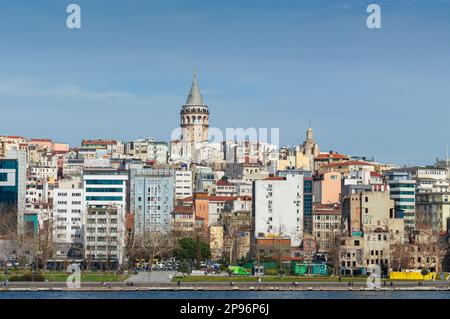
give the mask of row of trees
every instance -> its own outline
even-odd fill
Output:
[[[195,261],[195,265],[200,268],[201,261],[211,258],[211,253],[208,243],[202,240],[198,234],[194,238],[190,237],[178,238],[171,234],[154,231],[147,231],[140,234],[137,234],[128,241],[126,251],[129,262],[131,268],[136,260],[148,260],[150,269],[151,271],[153,268],[153,260],[156,258],[169,258],[174,257],[180,260],[191,261]]]
[[[0,207],[0,232],[1,246],[0,259],[7,260],[17,260],[21,266],[27,265],[42,269],[46,266],[47,262],[54,257],[57,249],[58,248],[53,236],[54,226],[50,218],[40,222],[40,227],[29,229],[26,226],[23,233],[17,232],[17,211],[11,206],[4,205]],[[151,268],[153,268],[153,260],[156,258],[166,258],[175,257],[180,260],[194,261],[196,266],[200,267],[201,261],[210,258],[211,255],[208,243],[201,239],[200,235],[196,234],[190,237],[179,237],[170,233],[154,231],[147,231],[141,234],[132,235],[127,238],[126,246],[125,250],[126,258],[129,262],[127,266],[131,268],[136,260],[145,260],[149,262]],[[85,258],[86,265],[93,265],[89,258]],[[79,255],[83,255],[82,250]]]

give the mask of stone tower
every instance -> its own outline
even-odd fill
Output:
[[[203,144],[208,142],[209,112],[208,106],[204,103],[198,83],[196,74],[194,71],[193,81],[186,103],[182,107],[180,113],[181,141],[183,146],[182,152],[185,155],[190,154],[190,156],[195,162],[195,150],[199,148]]]

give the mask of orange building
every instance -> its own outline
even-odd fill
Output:
[[[209,225],[209,198],[208,193],[202,192],[200,193],[196,193],[193,195],[193,199],[195,214],[196,217],[200,217],[203,218],[204,222],[204,228],[205,232],[208,229]]]
[[[317,174],[314,179],[313,184],[313,188],[314,202],[321,204],[327,204],[338,203],[340,200],[341,188],[341,184],[342,174],[339,172],[330,171]]]

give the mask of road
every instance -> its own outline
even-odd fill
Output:
[[[136,275],[132,276],[126,280],[128,281],[126,282],[131,282],[138,285],[141,284],[153,284],[158,283],[156,284],[165,283],[171,283],[172,278],[175,274],[175,272],[173,271],[155,271],[153,272],[140,272]]]

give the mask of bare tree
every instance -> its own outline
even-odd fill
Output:
[[[18,226],[18,217],[17,208],[12,204],[0,204],[0,235],[10,243],[7,246],[8,251],[5,253],[13,259],[20,261],[24,260],[26,257],[26,252],[32,250],[33,246],[33,238],[25,234],[19,233],[17,228]]]
[[[334,275],[338,275],[338,270],[340,266],[339,262],[341,250],[341,241],[342,237],[341,232],[340,230],[334,230],[331,234],[331,238],[329,239],[330,243],[330,246],[328,252],[328,258],[327,258],[331,263],[334,269]]]
[[[410,244],[406,243],[407,244],[401,243],[395,243],[390,245],[390,254],[391,260],[390,262],[392,269],[396,269],[396,271],[401,271],[402,269],[409,268],[411,267],[410,263],[410,259],[409,255],[412,247]]]
[[[134,259],[137,258],[145,259],[149,259],[149,270],[152,271],[153,267],[153,262],[154,258],[164,256],[168,254],[173,251],[175,245],[173,236],[170,233],[158,231],[151,231],[149,230],[135,235],[133,240],[128,246],[128,251],[129,257]]]

